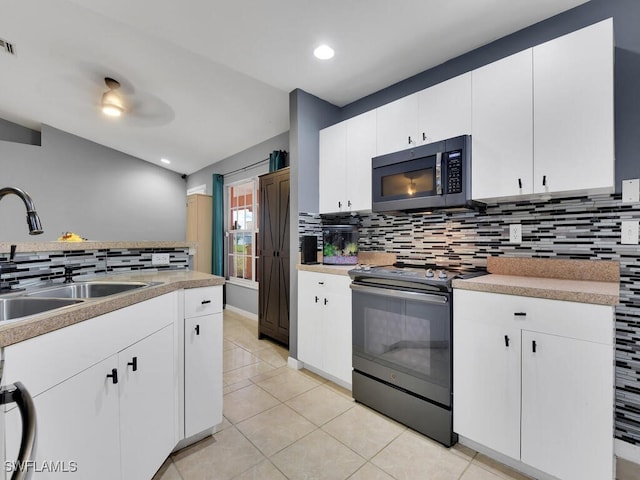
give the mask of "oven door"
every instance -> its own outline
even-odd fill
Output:
[[[363,374],[447,407],[451,407],[452,361],[451,339],[452,331],[450,294],[415,292],[352,284],[353,368]]]

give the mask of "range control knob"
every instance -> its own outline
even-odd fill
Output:
[[[441,279],[446,279],[447,277],[447,273],[443,270],[439,270],[438,273],[438,278]]]
[[[429,278],[433,278],[434,277],[434,273],[432,269],[427,269],[426,274],[425,272],[425,277]]]

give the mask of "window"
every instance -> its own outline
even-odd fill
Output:
[[[252,284],[257,282],[256,269],[256,243],[258,228],[257,178],[253,178],[235,183],[228,186],[228,203],[229,207],[228,214],[227,234],[228,244],[227,269],[229,280]]]

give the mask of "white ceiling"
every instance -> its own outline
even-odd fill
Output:
[[[587,0],[113,0],[0,0],[0,38],[14,44],[16,56],[0,52],[0,117],[37,130],[43,123],[160,165],[162,156],[171,160],[170,170],[189,174],[289,129],[288,93],[298,87],[340,107],[482,45],[582,3]],[[106,75],[120,80],[130,112],[118,120],[103,117],[98,109]],[[326,41],[336,49],[336,57],[323,63],[312,56],[313,48]]]

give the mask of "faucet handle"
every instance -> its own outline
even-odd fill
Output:
[[[68,265],[64,265],[64,274],[65,278],[64,283],[72,283],[74,282],[73,277],[73,272],[81,268],[81,265],[77,264],[70,264]]]

